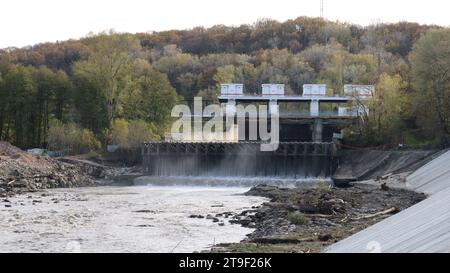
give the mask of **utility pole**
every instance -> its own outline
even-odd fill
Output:
[[[324,6],[324,0],[320,0],[320,17],[323,18]]]

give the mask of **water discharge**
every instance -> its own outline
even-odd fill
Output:
[[[234,177],[224,176],[220,177],[216,176],[142,176],[134,179],[134,184],[139,185],[171,186],[200,186],[217,187],[215,186],[224,187],[252,187],[261,184],[273,185],[285,188],[303,187],[312,186],[319,182],[331,184],[333,183],[331,178],[313,177],[300,178],[296,179],[294,178],[266,177]]]
[[[231,224],[225,218],[223,227],[208,219],[189,218],[190,215],[213,215],[226,212],[239,212],[260,204],[267,199],[256,197],[252,197],[241,195],[249,188],[237,187],[207,187],[173,186],[169,187],[151,186],[136,186],[132,187],[104,187],[48,190],[44,193],[36,193],[17,196],[9,199],[11,207],[0,207],[0,252],[189,252],[207,250],[213,243],[230,242],[239,242],[253,229]]]
[[[278,149],[272,152],[260,151],[260,142],[222,143],[182,143],[160,142],[148,142],[142,147],[143,165],[142,163],[144,173],[149,176],[160,177],[227,177],[264,178],[268,177],[272,178],[293,180],[315,178],[329,178],[334,169],[333,155],[336,149],[334,143],[292,142],[286,142],[280,143]]]

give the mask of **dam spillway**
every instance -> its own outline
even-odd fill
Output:
[[[183,142],[145,142],[142,147],[143,171],[147,176],[168,177],[246,177],[250,178],[261,177],[272,177],[283,179],[327,178],[331,176],[333,169],[333,158],[336,153],[336,145],[331,142],[280,142],[277,150],[268,152],[260,150],[261,142],[249,142],[227,143],[206,142],[202,143],[194,142],[189,143]]]

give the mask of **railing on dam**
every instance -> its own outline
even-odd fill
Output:
[[[186,143],[182,142],[148,142],[143,144],[142,151],[144,172],[148,175],[159,176],[192,176],[261,177],[300,178],[323,177],[329,177],[332,171],[332,158],[337,149],[333,143],[295,142],[284,142],[280,143],[277,150],[268,152],[260,150],[260,142],[217,143],[209,142],[205,143],[195,142]]]

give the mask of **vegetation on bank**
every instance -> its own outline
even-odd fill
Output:
[[[190,101],[196,94],[214,102],[218,91],[218,84],[225,82],[243,82],[247,92],[259,92],[261,83],[285,83],[289,94],[301,94],[304,83],[327,83],[329,95],[341,93],[344,84],[371,84],[376,86],[376,93],[370,104],[370,115],[364,118],[364,127],[350,128],[347,133],[347,144],[361,146],[395,146],[402,143],[410,147],[426,147],[450,144],[450,29],[413,23],[382,24],[365,27],[315,18],[301,17],[283,22],[266,19],[253,24],[230,27],[220,25],[209,28],[200,27],[189,30],[177,30],[149,33],[127,34],[111,32],[88,36],[79,40],[40,44],[23,48],[8,48],[0,50],[0,138],[22,148],[45,147],[52,149],[70,149],[74,153],[89,151],[111,143],[131,146],[144,139],[160,139],[167,131],[171,122],[170,111],[175,104],[183,100]]]

